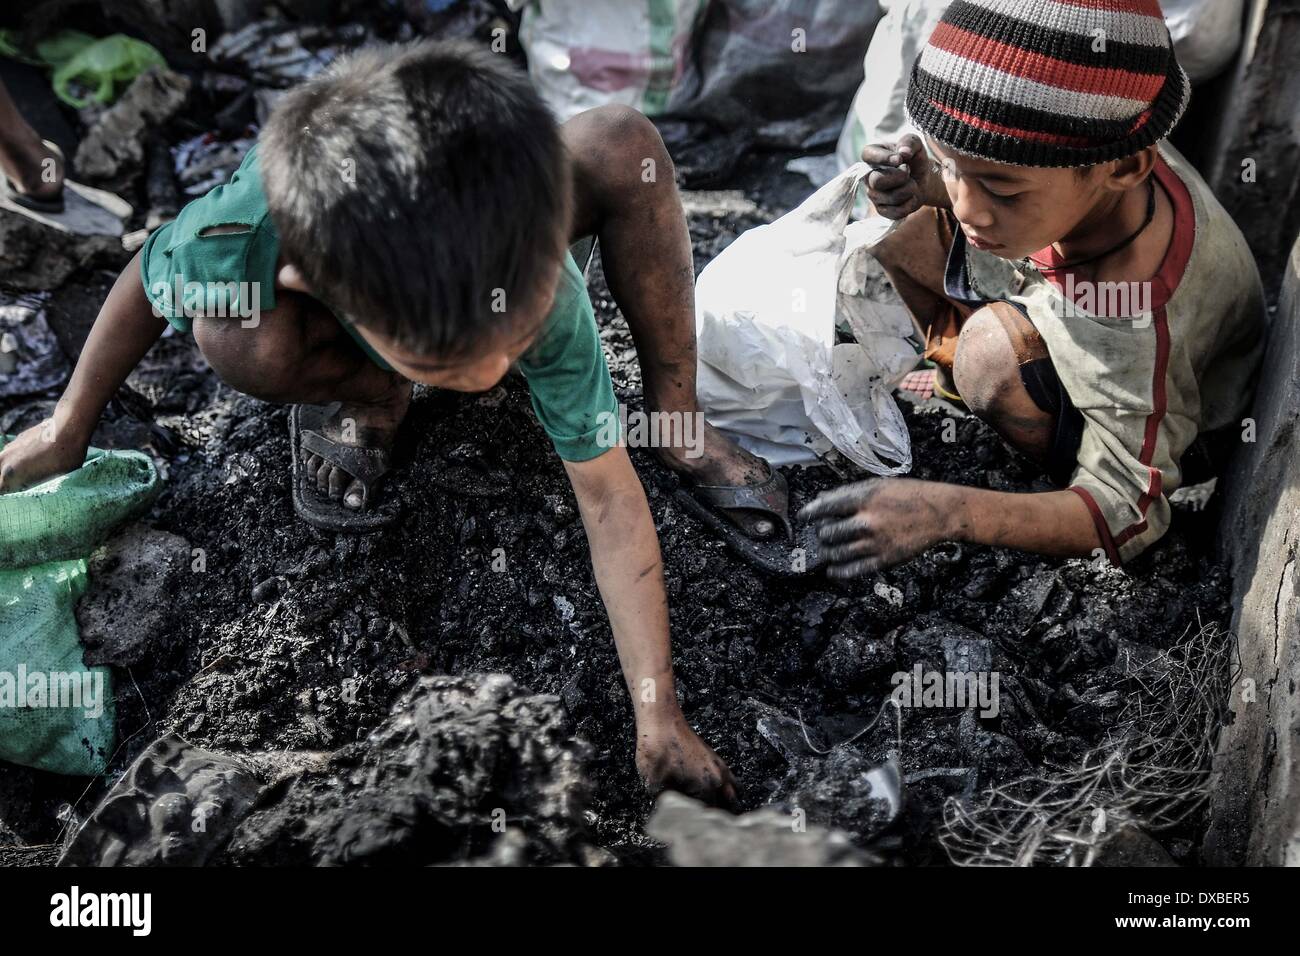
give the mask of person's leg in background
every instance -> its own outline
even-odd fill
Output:
[[[0,169],[17,193],[32,199],[46,201],[55,199],[62,194],[64,177],[63,161],[58,152],[45,144],[40,136],[22,116],[4,84],[0,80]]]

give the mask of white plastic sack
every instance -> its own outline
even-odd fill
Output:
[[[1244,8],[1243,0],[1161,0],[1161,6],[1175,46],[1177,57],[1193,84],[1201,83],[1217,75],[1231,62],[1241,43],[1243,30]]]
[[[860,162],[816,192],[799,207],[777,221],[746,232],[701,271],[696,288],[699,364],[697,388],[702,409],[711,423],[775,465],[806,463],[834,448],[860,466],[878,475],[900,474],[911,469],[910,437],[891,390],[917,363],[912,324],[902,310],[878,306],[863,295],[867,252],[896,225],[878,216],[848,225],[857,190],[871,168]],[[837,318],[852,328],[857,343],[835,344]]]
[[[913,65],[952,0],[879,0],[883,15],[874,32],[864,60],[865,78],[855,97],[839,139],[837,155],[841,169],[847,169],[860,160],[863,149],[870,143],[897,141],[903,133],[912,129],[905,112],[905,99]]]
[[[523,11],[519,39],[528,57],[530,79],[561,123],[582,112],[606,104],[629,105],[652,117],[664,112],[673,93],[681,84],[690,54],[692,33],[709,0],[507,0],[510,9]]]

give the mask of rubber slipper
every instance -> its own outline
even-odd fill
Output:
[[[922,401],[936,397],[958,406],[964,406],[964,401],[959,394],[944,387],[937,368],[918,369],[908,374],[897,387],[899,391],[910,393]]]
[[[800,577],[816,571],[825,564],[815,527],[809,524],[795,528],[790,520],[788,486],[783,474],[769,466],[769,476],[758,484],[743,486],[713,486],[696,484],[662,467],[655,467],[652,473],[660,487],[673,496],[674,502],[720,537],[732,552],[751,566],[768,574],[781,577]],[[725,516],[722,512],[740,510],[761,514],[769,518],[784,533],[779,537],[758,540],[748,535]]]
[[[375,496],[380,481],[391,469],[389,453],[384,449],[337,442],[324,436],[322,428],[338,408],[336,404],[327,406],[311,405],[296,405],[291,408],[289,423],[292,460],[292,494],[295,511],[303,520],[315,527],[336,532],[363,533],[375,531],[392,524],[399,514],[393,502],[387,507],[375,507]],[[360,509],[353,509],[319,492],[315,475],[308,472],[303,456],[304,451],[318,456],[353,476],[363,486],[363,502]]]
[[[19,190],[17,186],[6,176],[2,176],[0,180],[6,199],[29,210],[49,214],[59,214],[65,211],[65,203],[62,189],[54,199],[42,199],[31,196]],[[60,162],[63,163],[63,155],[61,149],[55,144],[49,141],[43,141],[44,145],[56,153]]]

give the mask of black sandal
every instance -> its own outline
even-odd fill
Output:
[[[19,190],[16,184],[6,176],[0,178],[6,199],[31,211],[49,214],[61,214],[65,209],[64,192],[62,188],[54,198],[48,199],[42,199],[31,196]],[[49,141],[42,141],[45,146],[55,152],[60,163],[64,163],[62,151],[57,145]]]
[[[783,475],[769,465],[769,476],[758,484],[741,486],[716,486],[695,484],[677,474],[656,467],[655,473],[664,475],[660,483],[682,509],[700,521],[721,538],[731,551],[756,569],[775,576],[796,577],[814,572],[825,563],[814,527],[809,524],[796,529],[790,520],[788,485]],[[781,536],[768,539],[757,539],[748,535],[720,512],[747,511],[757,513],[772,520],[782,532]]]
[[[291,408],[289,420],[292,461],[292,495],[295,511],[303,520],[315,527],[336,532],[367,533],[387,527],[398,517],[396,505],[390,502],[388,507],[375,507],[375,496],[380,480],[391,471],[391,455],[381,448],[340,443],[326,437],[321,430],[338,406],[296,405]],[[351,475],[363,486],[362,508],[354,509],[319,493],[314,475],[307,473],[303,452],[316,455]]]

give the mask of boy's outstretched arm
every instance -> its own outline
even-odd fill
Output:
[[[840,487],[822,495],[801,510],[800,517],[817,522],[820,541],[827,547],[828,577],[853,578],[905,561],[944,541],[963,541],[1065,557],[1089,556],[1102,546],[1091,512],[1081,497],[1068,490],[1037,493],[1010,493],[914,479],[872,479]]]
[[[625,449],[618,446],[587,462],[565,462],[588,539],[596,580],[608,614],[626,684],[631,697],[637,728],[637,766],[651,791],[671,788],[716,804],[730,805],[736,798],[735,782],[724,762],[690,729],[677,703],[671,659],[668,611],[660,549],[644,491]]]
[[[0,494],[23,490],[49,478],[73,470],[82,464],[92,433],[106,406],[123,382],[164,331],[167,321],[156,315],[143,289],[140,272],[140,253],[136,254],[114,283],[95,322],[67,386],[50,419],[24,431],[0,451]]]

